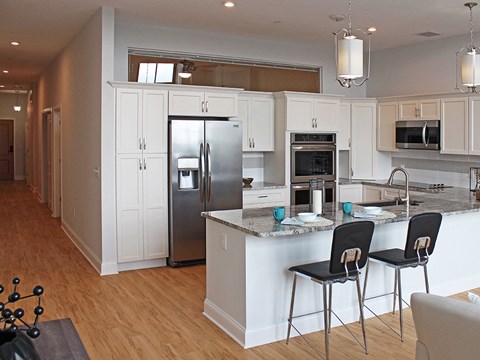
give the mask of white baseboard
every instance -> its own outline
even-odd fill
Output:
[[[103,276],[108,275],[113,275],[118,274],[118,268],[117,263],[102,263],[101,268],[101,272],[99,273]]]
[[[92,265],[99,274],[102,274],[102,264],[100,258],[95,254],[93,252],[85,243],[62,218],[61,226],[66,234],[77,247],[80,251],[85,257]]]
[[[124,271],[135,270],[151,268],[158,267],[166,266],[166,260],[165,258],[163,259],[156,259],[140,261],[124,263],[120,263],[116,264],[116,265],[118,272]]]

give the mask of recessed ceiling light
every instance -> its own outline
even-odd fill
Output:
[[[340,14],[336,14],[338,15],[331,15],[328,17],[332,20],[336,22],[340,22],[344,20],[345,20],[345,16]]]
[[[3,70],[3,73],[9,73],[9,71],[7,70]]]
[[[232,1],[226,1],[225,3],[224,1],[224,6],[227,7],[234,7],[235,5],[236,4]]]
[[[4,85],[0,85],[0,88],[4,88],[6,86]]]
[[[377,29],[375,27],[371,27],[367,29],[369,30],[367,31],[372,32],[376,32]]]
[[[11,41],[10,44],[14,46],[18,46],[20,43],[16,41]]]

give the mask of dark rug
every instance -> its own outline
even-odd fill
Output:
[[[39,323],[38,326],[41,331],[41,335],[36,339],[32,341],[38,354],[42,360],[88,360],[89,357],[81,341],[73,323],[69,317],[64,319],[48,321]]]

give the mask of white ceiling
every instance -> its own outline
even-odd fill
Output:
[[[307,43],[314,45],[333,46],[332,32],[346,26],[346,22],[335,23],[328,16],[347,13],[348,0],[236,0],[235,8],[225,8],[221,0],[2,0],[0,7],[2,18],[0,25],[0,70],[9,69],[9,74],[0,73],[0,84],[12,89],[16,83],[27,88],[82,27],[98,10],[100,6],[111,6],[116,8],[116,20],[147,23],[170,27],[177,27],[263,38]],[[459,48],[469,43],[469,10],[463,6],[465,0],[352,0],[352,27],[365,29],[370,26],[378,28],[372,40],[372,50],[377,50],[417,43],[461,34],[465,34],[465,43],[459,44]],[[480,28],[480,6],[474,9],[474,30]],[[437,37],[429,38],[421,37],[416,34],[428,31],[440,33]],[[12,40],[18,41],[22,44],[16,47],[9,45]]]

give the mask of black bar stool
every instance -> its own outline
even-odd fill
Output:
[[[331,256],[329,261],[318,262],[294,266],[288,269],[294,273],[290,311],[288,321],[288,329],[286,343],[288,344],[292,326],[299,335],[321,356],[318,352],[311,344],[298,330],[292,323],[292,319],[324,311],[325,352],[327,360],[329,359],[329,333],[331,328],[332,298],[332,284],[337,283],[344,283],[347,281],[355,281],[356,283],[364,345],[359,341],[347,327],[348,330],[359,344],[363,347],[366,353],[368,353],[367,347],[362,298],[359,279],[360,269],[364,267],[366,263],[374,229],[374,224],[370,221],[359,221],[340,225],[334,229],[331,251]],[[299,274],[309,277],[313,281],[323,286],[323,310],[307,314],[294,316],[293,314],[297,276]],[[345,326],[338,316],[334,313],[338,320]],[[327,284],[328,286],[328,306],[327,303]]]
[[[395,313],[396,301],[397,293],[399,301],[400,334],[376,315],[366,304],[365,307],[400,337],[403,342],[403,322],[402,301],[408,306],[410,305],[402,299],[401,282],[401,269],[412,267],[422,266],[424,270],[426,292],[429,293],[429,286],[427,268],[429,257],[433,252],[443,216],[439,213],[423,213],[412,217],[409,222],[407,233],[406,245],[404,250],[396,248],[369,253],[367,265],[365,273],[365,279],[363,293],[363,302],[372,299],[393,294],[393,313]],[[366,290],[370,261],[374,261],[395,269],[394,291],[390,293],[374,296],[370,298],[366,298]]]

